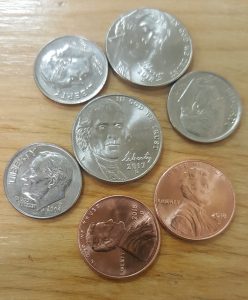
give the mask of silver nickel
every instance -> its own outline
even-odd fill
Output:
[[[156,163],[161,152],[162,144],[162,134],[159,122],[152,110],[142,102],[132,97],[121,95],[106,95],[97,98],[88,103],[79,113],[74,124],[72,135],[73,146],[76,157],[82,168],[90,174],[104,181],[120,183],[134,180],[139,178],[146,174]]]
[[[51,218],[59,215],[70,209],[80,196],[82,185],[82,177],[80,168],[76,160],[65,150],[55,145],[42,143],[37,143],[28,146],[16,153],[6,168],[4,176],[4,186],[6,195],[11,204],[20,212],[27,216],[42,219]]]
[[[173,16],[165,12],[155,9],[144,8],[132,11],[119,17],[112,25],[107,33],[106,44],[106,53],[111,66],[119,76],[133,83],[144,86],[161,86],[166,85],[176,80],[187,70],[192,58],[192,43],[190,35],[184,25]]]
[[[240,98],[238,94],[231,84],[221,77],[215,74],[208,72],[198,72],[189,73],[180,78],[172,87],[168,96],[167,107],[169,119],[174,128],[187,138],[197,142],[208,143],[219,141],[229,136],[237,127],[240,121],[242,109]]]
[[[106,81],[108,72],[108,63],[105,55],[101,49],[94,43],[82,37],[74,36],[64,36],[56,39],[47,44],[40,52],[37,57],[35,62],[34,75],[35,80],[41,92],[49,98],[57,102],[64,104],[75,104],[82,103],[89,100],[99,93]]]

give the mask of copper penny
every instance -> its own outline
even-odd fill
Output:
[[[152,212],[144,205],[135,199],[125,196],[117,195],[104,198],[96,202],[86,213],[83,217],[79,225],[78,238],[79,248],[83,257],[90,267],[99,274],[109,278],[120,279],[134,276],[145,270],[154,260],[158,253],[160,245],[160,233],[158,223]]]
[[[194,160],[183,161],[171,167],[163,174],[158,183],[155,192],[154,198],[156,213],[161,223],[172,233],[181,238],[192,240],[204,240],[215,236],[223,231],[229,224],[233,216],[235,208],[235,195],[231,183],[222,172],[206,162]]]

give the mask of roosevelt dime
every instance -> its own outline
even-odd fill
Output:
[[[74,124],[72,136],[73,146],[74,152],[78,161],[85,171],[98,178],[110,182],[127,182],[139,178],[144,175],[154,166],[158,159],[161,151],[162,143],[162,134],[159,122],[151,109],[142,102],[132,97],[121,95],[106,95],[94,99],[83,108],[78,115]]]
[[[94,97],[102,88],[106,82],[108,71],[108,63],[105,55],[97,45],[90,41],[82,37],[74,36],[65,36],[56,39],[47,44],[40,52],[37,57],[35,63],[34,77],[37,84],[41,91],[49,98],[57,102],[64,104],[76,104],[84,102]]]
[[[215,74],[208,72],[192,72],[185,75],[174,84],[171,89],[168,97],[167,108],[170,121],[174,128],[186,137],[194,141],[205,143],[215,142],[223,139],[229,136],[237,127],[240,121],[242,111],[240,97],[232,85],[223,78]]]
[[[82,184],[82,177],[80,169],[75,159],[67,152],[61,148],[55,145],[42,143],[37,143],[28,146],[16,153],[9,163],[5,171],[4,178],[4,186],[6,195],[11,204],[20,212],[27,216],[42,219],[54,217],[63,213],[69,209],[77,200],[80,195]]]
[[[111,66],[118,75],[124,79],[143,86],[160,86],[168,84],[179,78],[186,70],[191,62],[192,54],[192,43],[191,38],[187,30],[180,21],[170,14],[154,9],[145,8],[135,10],[121,16],[114,22],[109,30],[106,40],[106,53]]]
[[[231,221],[233,217],[235,209],[235,195],[231,184],[224,174],[213,166],[205,162],[196,160],[187,160],[172,166],[162,175],[156,187],[154,198],[156,213],[162,225],[172,233],[178,237],[190,240],[202,240],[214,237],[224,231]]]
[[[158,253],[160,245],[160,230],[156,219],[151,211],[142,203],[130,197],[117,195],[107,197],[96,202],[86,213],[83,217],[80,223],[78,233],[78,242],[80,251],[87,264],[95,271],[99,274],[114,279],[120,279],[134,276],[139,274],[149,267],[155,259]]]

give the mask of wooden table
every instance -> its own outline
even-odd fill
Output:
[[[184,23],[192,37],[194,50],[193,59],[189,70],[199,70],[210,71],[221,75],[231,82],[240,94],[243,104],[243,114],[240,126],[231,136],[223,141],[212,144],[202,144],[191,142],[174,131],[168,120],[165,106],[170,86],[154,89],[150,89],[131,86],[115,76],[110,69],[106,86],[99,94],[121,93],[140,98],[152,108],[160,121],[163,131],[164,145],[161,157],[155,167],[144,177],[134,182],[123,185],[111,185],[101,182],[84,172],[84,190],[76,205],[64,215],[48,220],[38,220],[26,217],[16,211],[6,199],[2,186],[0,192],[0,299],[6,300],[13,299],[142,299],[194,299],[201,300],[248,299],[248,259],[248,198],[247,170],[248,164],[247,149],[248,145],[247,98],[248,58],[247,54],[248,42],[248,2],[244,0],[204,0],[172,1],[166,0],[150,1],[144,0],[137,3],[132,1],[90,0],[0,0],[0,94],[1,100],[0,115],[1,157],[0,155],[1,181],[7,163],[18,149],[35,142],[55,143],[72,153],[71,136],[71,129],[76,116],[82,105],[68,106],[57,104],[43,96],[34,83],[33,76],[34,60],[39,50],[49,41],[59,36],[68,35],[82,35],[104,47],[106,33],[113,20],[122,13],[138,7],[154,7],[171,13]],[[153,195],[156,184],[162,173],[171,165],[185,159],[202,159],[208,161],[224,172],[231,181],[235,190],[237,205],[234,219],[226,231],[215,238],[201,242],[187,242],[174,237],[161,228],[162,241],[159,256],[151,267],[137,278],[126,281],[107,280],[100,277],[87,266],[80,255],[77,243],[77,229],[79,221],[88,208],[98,199],[113,194],[122,194],[137,198],[153,210]]]

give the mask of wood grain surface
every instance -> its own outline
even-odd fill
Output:
[[[144,177],[134,182],[122,185],[113,185],[101,182],[84,172],[84,188],[81,196],[75,206],[65,214],[49,220],[38,220],[26,217],[15,210],[5,197],[2,185],[0,192],[0,300],[17,299],[107,299],[192,299],[197,300],[248,299],[248,198],[247,170],[248,164],[247,150],[248,143],[247,102],[248,52],[248,2],[244,0],[188,0],[182,1],[160,0],[156,1],[66,0],[0,0],[0,141],[1,153],[0,157],[1,181],[7,163],[17,150],[35,142],[55,143],[72,153],[71,130],[74,120],[82,105],[68,106],[57,104],[43,96],[34,83],[33,74],[34,60],[41,47],[54,38],[65,35],[82,35],[104,47],[106,33],[113,20],[126,11],[140,7],[154,7],[175,15],[189,29],[193,42],[193,60],[188,71],[193,70],[211,71],[225,77],[239,92],[243,105],[243,114],[239,128],[229,137],[223,141],[212,144],[202,144],[191,142],[174,131],[168,119],[165,107],[170,86],[153,89],[131,86],[119,78],[110,69],[108,80],[100,95],[118,93],[130,95],[141,99],[151,107],[157,116],[162,126],[164,142],[162,154],[156,166]],[[215,238],[201,242],[187,242],[174,237],[161,228],[161,249],[157,259],[147,271],[138,277],[127,281],[114,281],[101,278],[87,266],[80,255],[77,243],[77,229],[81,217],[96,200],[112,194],[121,194],[137,198],[154,211],[153,202],[154,189],[162,173],[171,165],[186,159],[202,159],[208,161],[222,171],[231,181],[236,193],[236,212],[232,222],[225,232]]]

